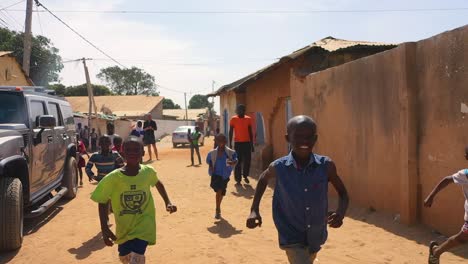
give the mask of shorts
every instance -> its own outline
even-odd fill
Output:
[[[154,136],[149,136],[145,135],[143,139],[143,142],[145,146],[148,145],[155,144],[156,142],[156,140]]]
[[[465,234],[468,234],[468,221],[465,221],[465,222],[461,229],[461,232]]]
[[[119,245],[118,244],[118,248],[119,256],[125,256],[133,252],[142,255],[144,255],[146,251],[147,245],[148,247],[148,242],[140,239],[132,239],[134,240],[129,240]]]
[[[229,177],[228,179],[224,179],[220,176],[218,175],[214,175],[211,177],[211,181],[210,186],[215,192],[222,190],[222,195],[225,196],[228,182],[229,182]]]
[[[310,253],[307,247],[303,245],[299,244],[292,244],[294,245],[290,245],[281,247],[285,251],[288,258],[289,263],[292,264],[308,264],[313,263],[316,258],[317,254],[317,252],[313,253]]]

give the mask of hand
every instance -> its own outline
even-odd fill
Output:
[[[262,223],[262,219],[259,213],[253,210],[252,211],[248,218],[246,222],[246,226],[251,229],[253,229],[257,227],[257,226],[261,227]]]
[[[434,198],[433,200],[433,195],[432,197],[431,195],[427,197],[424,201],[424,206],[430,208],[432,205]]]
[[[114,233],[110,230],[108,226],[107,225],[103,227],[101,227],[102,235],[102,237],[104,241],[105,245],[110,247],[113,246],[114,242],[113,241],[117,240],[117,238]]]
[[[343,222],[343,218],[345,217],[335,212],[329,212],[327,221],[330,227],[334,228],[338,228],[342,226]]]
[[[174,205],[170,203],[166,205],[166,211],[170,212],[171,214],[177,211],[177,207]]]

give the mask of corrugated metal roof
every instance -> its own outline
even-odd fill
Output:
[[[142,116],[145,114],[150,112],[158,105],[163,101],[164,97],[156,96],[136,95],[131,96],[95,96],[94,99],[95,100],[98,112],[102,112],[103,107],[107,108],[111,110],[113,114],[120,117],[127,116]],[[73,111],[78,112],[87,113],[89,105],[88,96],[78,96],[76,97],[65,97],[70,103],[72,107]]]
[[[396,46],[396,44],[362,41],[353,41],[338,39],[330,36],[313,43],[292,53],[282,57],[276,62],[265,67],[232,83],[225,85],[220,88],[214,93],[207,95],[210,96],[215,96],[227,91],[234,90],[241,87],[244,84],[248,82],[256,79],[265,73],[288,61],[293,60],[316,48],[330,52],[335,52],[341,50],[346,50],[352,48],[362,47],[377,46]]]

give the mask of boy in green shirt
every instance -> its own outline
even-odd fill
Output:
[[[143,156],[143,144],[139,138],[132,136],[123,143],[123,154],[126,161],[125,166],[110,173],[100,181],[97,187],[91,196],[91,199],[99,204],[99,215],[104,243],[108,246],[112,246],[114,243],[118,244],[119,257],[122,263],[145,263],[145,259],[144,254],[148,245],[154,245],[156,241],[156,231],[155,208],[153,198],[151,194],[150,187],[155,186],[166,204],[166,210],[171,213],[177,212],[177,207],[170,202],[163,183],[158,179],[155,170],[150,166],[140,164],[141,157]],[[107,224],[107,203],[109,199],[111,201],[116,223],[116,235],[112,232]]]

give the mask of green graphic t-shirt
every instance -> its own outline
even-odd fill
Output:
[[[129,176],[125,175],[118,169],[110,173],[100,181],[95,190],[91,195],[92,200],[99,203],[107,203],[110,199],[116,223],[116,235],[117,237],[116,244],[121,244],[125,242],[136,238],[147,241],[150,245],[154,245],[156,241],[156,231],[155,208],[150,188],[158,182],[156,171],[151,166],[141,165],[140,170],[137,176]]]
[[[192,132],[191,136],[192,140],[192,144],[196,146],[197,144],[198,146],[199,140],[199,136],[201,136],[201,133],[199,132]]]

